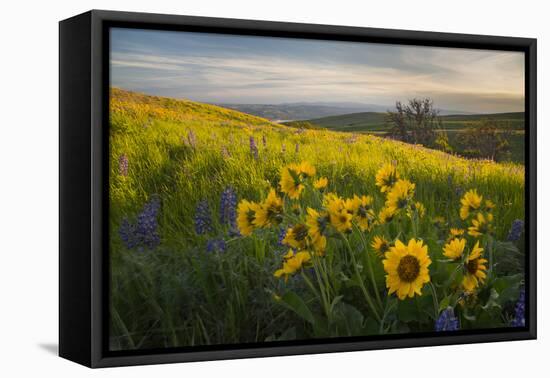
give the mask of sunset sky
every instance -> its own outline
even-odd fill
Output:
[[[223,35],[181,32],[153,31],[117,28],[111,30],[111,85],[125,89],[159,95],[212,103],[276,104],[298,102],[349,102],[392,106],[396,101],[416,97],[431,97],[438,108],[481,113],[524,111],[524,53],[358,43]]]

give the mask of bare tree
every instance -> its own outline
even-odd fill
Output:
[[[388,133],[390,137],[410,143],[421,144],[430,147],[435,147],[438,131],[441,127],[441,120],[438,110],[434,109],[434,104],[432,100],[428,98],[420,99],[414,98],[409,100],[407,104],[400,103],[400,101],[396,102],[396,107],[395,111],[388,111],[386,118],[391,127]]]

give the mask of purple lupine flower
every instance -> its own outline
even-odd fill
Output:
[[[131,223],[127,218],[123,219],[122,223],[119,230],[119,234],[122,240],[128,249],[137,248],[141,250],[145,247],[152,249],[160,244],[160,237],[158,231],[158,215],[160,207],[160,202],[159,198],[155,196],[148,202],[144,205],[143,210],[139,213],[135,223]]]
[[[236,215],[237,197],[235,192],[232,187],[227,187],[222,193],[220,199],[220,222],[225,225],[229,225],[229,234],[232,236],[238,236],[239,233],[236,222]]]
[[[136,232],[135,231],[136,227],[135,224],[129,222],[128,218],[124,218],[120,226],[119,231],[119,235],[121,239],[125,245],[127,249],[132,249],[137,246],[137,241],[135,236]]]
[[[224,239],[212,239],[207,242],[207,247],[206,245],[207,252],[211,253],[214,252],[225,252],[226,248],[226,243]]]
[[[194,148],[195,148],[197,143],[197,139],[196,135],[193,130],[190,130],[188,133],[187,137],[187,141],[189,145],[190,146]]]
[[[213,230],[212,226],[212,222],[210,210],[207,200],[201,200],[197,205],[194,220],[195,226],[195,230],[196,234],[200,235],[204,234]]]
[[[264,133],[262,136],[262,143],[264,148],[268,147],[267,146],[267,139]]]
[[[250,150],[255,159],[258,160],[259,157],[258,152],[258,148],[256,144],[255,140],[253,136],[250,136],[249,141],[250,146]]]
[[[459,321],[455,316],[452,308],[449,307],[443,311],[438,318],[435,323],[435,331],[455,331],[459,329]]]
[[[509,241],[514,242],[519,240],[523,231],[524,225],[524,221],[520,219],[517,219],[513,221],[507,237],[508,242]]]
[[[512,328],[513,327],[525,327],[525,289],[521,289],[519,297],[515,307],[515,314],[514,318],[511,323]]]
[[[119,158],[118,165],[119,175],[123,176],[127,176],[128,174],[128,158],[126,154],[122,154]]]
[[[286,236],[287,230],[287,228],[285,228],[281,227],[279,232],[278,239],[278,245],[280,246],[284,246],[283,241],[283,240]]]
[[[300,147],[299,143],[296,143],[295,148],[295,153],[298,154],[299,152]]]

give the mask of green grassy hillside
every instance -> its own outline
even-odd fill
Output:
[[[291,128],[235,111],[196,102],[149,96],[112,88],[110,102],[110,132],[109,221],[111,293],[110,308],[110,346],[112,350],[258,342],[295,339],[428,331],[433,330],[438,308],[434,301],[456,305],[462,276],[460,264],[448,265],[441,252],[450,227],[467,228],[470,221],[459,218],[460,199],[471,188],[494,203],[490,234],[479,239],[499,264],[477,295],[460,312],[462,328],[505,327],[511,318],[508,309],[517,296],[519,276],[521,258],[516,246],[499,242],[507,237],[512,220],[524,218],[524,166],[516,164],[464,159],[437,151],[368,135]],[[321,208],[326,191],[345,197],[372,195],[373,216],[378,220],[369,232],[331,233],[323,256],[314,257],[305,269],[287,279],[274,277],[290,247],[281,245],[281,231],[304,220],[307,207]],[[384,266],[370,246],[375,235],[385,235],[389,240],[419,238],[427,245],[433,262],[429,269],[436,285],[431,292],[427,287],[414,299],[400,301],[386,292]],[[242,236],[221,215],[242,200],[263,201],[273,187],[282,200],[285,218],[279,226],[256,228],[251,235]],[[381,220],[387,197],[375,183],[375,174],[385,164],[396,166],[401,176],[414,183],[414,199],[424,206],[422,216],[395,215],[395,220]],[[280,192],[279,181],[285,166],[306,161],[316,169],[315,177],[327,177],[328,187],[315,190],[308,180],[300,199],[291,199]],[[467,235],[469,248],[475,239]]]
[[[386,122],[386,114],[375,112],[365,112],[361,113],[356,113],[312,119],[306,122],[325,128],[338,131],[357,132],[368,132],[385,131],[390,127]],[[479,124],[484,119],[491,119],[498,120],[502,126],[510,129],[521,130],[524,128],[524,113],[505,113],[474,115],[452,115],[442,116],[442,128],[448,130],[457,129],[462,129]]]

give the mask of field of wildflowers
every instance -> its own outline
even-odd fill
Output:
[[[367,135],[316,130],[300,130],[216,106],[149,96],[112,89],[110,123],[110,346],[112,350],[281,341],[286,340],[446,331],[524,326],[524,166],[518,164],[464,159],[438,151]]]

